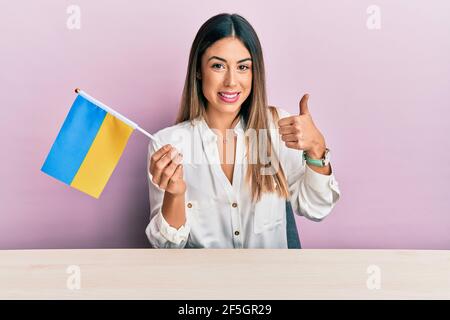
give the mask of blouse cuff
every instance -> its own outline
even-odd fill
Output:
[[[186,224],[182,226],[178,229],[175,228],[169,225],[169,224],[164,218],[162,214],[162,212],[159,213],[160,221],[160,231],[161,235],[169,241],[174,243],[178,245],[182,242],[187,240],[189,236],[190,231],[190,227],[186,219]]]
[[[312,169],[307,165],[304,166],[306,166],[305,177],[305,182],[314,190],[320,193],[323,193],[329,191],[336,183],[336,181],[333,172],[329,175],[320,174]]]

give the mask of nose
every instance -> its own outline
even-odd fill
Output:
[[[227,72],[226,74],[225,81],[224,85],[228,87],[232,87],[236,86],[236,76],[235,71],[230,68]]]

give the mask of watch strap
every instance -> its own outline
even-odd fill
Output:
[[[326,154],[328,151],[328,149],[327,148],[322,159],[314,159],[309,157],[305,151],[303,153],[303,157],[306,162],[306,163],[319,167],[324,167],[325,165],[325,158]]]

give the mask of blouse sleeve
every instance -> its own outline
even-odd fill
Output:
[[[331,211],[340,197],[340,190],[333,171],[330,175],[324,175],[316,172],[309,167],[303,160],[303,151],[286,147],[285,143],[281,139],[281,137],[277,131],[281,162],[287,179],[289,188],[291,205],[294,212],[298,215],[304,216],[310,220],[315,221],[320,221],[326,217]],[[280,119],[291,115],[282,109],[277,108]]]
[[[164,194],[164,190],[157,185],[153,183],[151,174],[148,169],[150,164],[151,157],[156,150],[156,147],[152,140],[150,141],[148,149],[147,166],[146,170],[147,174],[149,190],[150,214],[150,221],[146,229],[146,234],[153,248],[184,248],[188,240],[190,229],[189,223],[188,221],[178,229],[170,226],[164,218],[161,211]]]

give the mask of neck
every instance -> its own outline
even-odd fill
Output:
[[[228,129],[233,129],[236,125],[239,120],[239,116],[237,119],[236,117],[240,109],[233,113],[220,113],[215,110],[211,108],[207,108],[206,113],[205,120],[209,127],[220,130],[221,132],[225,132]]]

